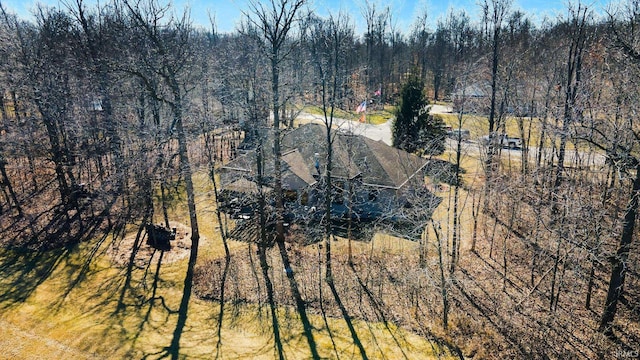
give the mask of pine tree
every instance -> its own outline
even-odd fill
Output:
[[[417,152],[423,154],[437,155],[443,153],[445,149],[445,137],[446,135],[442,119],[429,115],[429,104],[424,92],[424,82],[417,76],[412,74],[402,88],[400,102],[396,108],[395,112],[396,118],[393,124],[392,133],[393,146],[412,153]]]

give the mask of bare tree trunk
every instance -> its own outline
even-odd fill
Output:
[[[453,216],[453,227],[451,256],[450,273],[452,276],[454,272],[459,259],[460,242],[459,205],[459,190],[461,178],[461,159],[462,149],[461,145],[462,141],[462,134],[459,130],[456,142],[456,152],[455,175],[454,193]],[[458,114],[458,129],[462,129],[462,121],[464,110],[464,105]]]
[[[187,203],[190,221],[191,233],[191,246],[186,275],[185,275],[183,295],[180,305],[178,316],[178,320],[171,344],[172,353],[171,354],[173,360],[179,359],[179,351],[178,353],[180,339],[187,319],[189,302],[192,294],[193,279],[198,252],[200,235],[197,218],[194,187],[192,177],[192,173],[187,146],[187,140],[182,121],[182,100],[176,83],[173,89],[175,102],[172,109],[174,112],[174,120],[178,137],[178,147],[180,163],[180,169],[184,178],[187,195]]]
[[[65,174],[64,163],[64,153],[60,143],[58,132],[51,118],[47,115],[45,110],[40,106],[40,111],[43,117],[48,136],[53,161],[61,199],[63,204],[69,204],[71,200],[71,190]],[[44,110],[45,114],[42,114]]]
[[[481,195],[478,195],[477,191],[473,189],[472,206],[472,215],[473,221],[472,236],[471,251],[476,252],[477,235],[478,223],[478,219],[480,211],[481,199]],[[477,196],[477,202],[475,201]]]
[[[445,272],[444,270],[445,266],[444,262],[443,255],[442,241],[440,237],[440,232],[439,226],[432,222],[433,229],[435,234],[438,252],[439,266],[441,284],[441,293],[443,305],[443,310],[442,319],[443,327],[447,332],[448,328],[448,314],[449,310],[448,287],[448,281],[445,276]]]
[[[496,117],[496,107],[498,84],[498,69],[500,60],[501,33],[503,20],[509,9],[510,5],[510,0],[485,0],[482,5],[486,23],[491,23],[493,27],[492,29],[491,42],[492,57],[491,64],[491,92],[488,130],[490,134],[498,129]],[[486,180],[484,206],[484,211],[487,211],[489,204],[490,196],[488,196],[490,183],[495,171],[497,164],[497,159],[495,159],[497,152],[495,141],[489,141],[486,163]]]
[[[280,122],[281,109],[280,82],[280,67],[282,62],[288,55],[287,47],[288,35],[295,21],[296,14],[304,4],[306,0],[270,0],[267,7],[252,0],[250,6],[256,18],[250,20],[260,29],[262,37],[267,45],[266,54],[269,59],[271,67],[271,110],[273,118],[272,130],[273,134],[274,172],[275,222],[275,233],[276,241],[289,283],[304,330],[312,356],[318,359],[317,347],[313,336],[312,327],[306,313],[306,306],[299,292],[298,285],[295,279],[295,274],[291,266],[285,243],[284,214],[285,214],[282,183],[282,158]]]
[[[589,273],[589,277],[587,289],[587,293],[585,303],[585,308],[587,309],[591,309],[591,301],[594,284],[595,276],[595,267],[596,263],[594,259],[592,259],[591,263],[591,267]]]
[[[561,232],[555,235],[557,236],[556,245],[552,277],[551,282],[551,289],[549,309],[551,312],[553,309],[554,303],[556,295],[556,291],[558,268],[559,268],[561,259],[560,258],[561,248],[562,250],[563,237]],[[559,223],[555,225],[562,228],[564,224],[564,220]]]
[[[627,269],[627,262],[629,255],[630,246],[632,242],[635,225],[640,193],[640,162],[636,167],[636,174],[628,206],[625,213],[623,229],[616,255],[611,258],[612,265],[612,270],[608,288],[607,297],[604,310],[600,321],[599,330],[609,336],[613,335],[612,326],[617,310],[617,305],[622,295]]]
[[[6,171],[6,161],[3,155],[0,153],[0,173],[2,176],[1,183],[3,187],[6,187],[13,202],[13,206],[9,202],[8,205],[10,208],[15,207],[18,213],[18,216],[22,217],[23,213],[22,208],[19,202],[15,193],[11,182]]]
[[[163,216],[164,219],[166,228],[168,229],[170,228],[170,224],[168,214],[168,209],[166,195],[165,193],[166,191],[164,184],[164,180],[163,178],[160,182],[161,199],[162,205],[161,203]]]

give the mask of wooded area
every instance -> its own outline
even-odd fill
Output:
[[[323,17],[313,14],[306,0],[250,0],[240,25],[230,34],[195,26],[187,13],[156,0],[112,0],[89,6],[82,0],[65,0],[58,8],[38,7],[33,22],[16,17],[0,3],[0,243],[2,252],[0,309],[26,300],[59,262],[53,261],[33,279],[28,266],[22,270],[6,259],[34,254],[30,267],[46,254],[75,251],[86,244],[90,250],[71,289],[107,246],[123,256],[114,314],[126,312],[133,298],[145,298],[139,307],[161,303],[176,320],[170,344],[159,344],[157,356],[179,358],[194,297],[218,308],[215,357],[221,355],[223,319],[251,304],[265,310],[273,358],[341,358],[337,344],[329,351],[316,340],[326,329],[318,328],[315,315],[343,320],[354,348],[347,350],[365,359],[377,357],[363,342],[355,320],[401,327],[439,345],[435,356],[486,358],[634,358],[640,353],[640,278],[637,218],[640,190],[640,127],[634,118],[640,111],[640,0],[627,0],[598,15],[587,3],[571,2],[563,16],[534,23],[528,14],[514,10],[511,0],[482,0],[482,18],[474,22],[465,11],[451,12],[429,29],[426,9],[410,29],[399,29],[390,9],[366,1],[360,12],[367,26],[363,34],[357,34],[352,16],[340,12]],[[362,230],[364,204],[383,198],[384,192],[357,193],[368,185],[358,172],[371,171],[372,157],[358,156],[357,139],[336,126],[337,111],[354,112],[363,101],[370,111],[398,105],[396,114],[433,128],[406,127],[411,135],[393,139],[396,146],[427,159],[417,167],[412,154],[395,163],[407,180],[393,189],[401,200],[387,211],[378,211]],[[295,161],[285,136],[301,125],[296,117],[310,107],[319,108],[323,137],[314,164],[307,164],[314,192],[297,194],[300,204],[315,196],[317,203],[294,222],[289,174]],[[243,243],[231,234],[245,219],[224,210],[223,189],[219,171],[241,154],[250,154],[254,173],[243,206],[251,209],[250,241]],[[163,257],[180,247],[189,253],[178,308],[171,310],[157,291]],[[497,132],[518,136],[524,144],[517,152],[491,142],[485,147],[459,138],[443,142],[442,120],[455,128],[472,128],[472,139]],[[281,328],[289,320],[280,310],[289,308],[303,328],[304,356],[288,349]],[[199,252],[202,228],[210,228],[224,248],[223,257]],[[408,251],[378,251],[371,239],[377,232],[393,235]],[[451,114],[429,115],[422,96],[434,103],[454,106]],[[149,245],[163,251],[146,259],[139,256]],[[367,232],[367,241],[357,241],[356,231]],[[34,284],[23,292],[25,278]]]

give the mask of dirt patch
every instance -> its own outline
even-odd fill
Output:
[[[156,249],[147,244],[148,235],[144,228],[138,236],[138,231],[132,232],[128,234],[120,241],[111,245],[107,251],[113,262],[121,266],[125,266],[129,264],[131,253],[137,242],[138,248],[134,260],[134,265],[138,267],[143,268],[147,266],[154,255],[162,250]],[[172,227],[176,229],[175,239],[170,242],[171,246],[170,250],[164,251],[163,259],[163,263],[172,263],[187,258],[189,255],[191,247],[191,230],[189,226],[181,223],[172,223]],[[201,244],[205,239],[201,237]]]

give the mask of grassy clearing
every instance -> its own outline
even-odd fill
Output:
[[[3,352],[13,359],[52,358],[79,359],[106,358],[113,359],[136,358],[158,358],[164,355],[173,337],[186,267],[186,259],[170,263],[159,263],[159,252],[151,257],[147,270],[135,268],[131,274],[131,288],[123,295],[124,282],[127,275],[126,267],[116,265],[106,250],[114,243],[108,237],[99,247],[86,243],[72,249],[63,249],[37,254],[0,250],[0,322],[3,332],[0,348],[12,350]],[[250,304],[226,304],[220,339],[217,335],[219,304],[192,298],[187,323],[181,342],[180,353],[182,358],[214,358],[217,351],[225,359],[271,359],[275,357],[272,329],[267,309]],[[389,324],[354,321],[354,326],[370,358],[396,358],[423,359],[433,357],[438,346],[424,338]],[[358,357],[358,350],[343,319],[328,318],[326,323],[320,315],[310,315],[320,355],[327,358]],[[211,189],[205,175],[199,173],[195,178],[198,195],[199,218],[203,237],[199,259],[220,258],[224,251],[217,232]],[[308,348],[298,316],[290,307],[280,307],[279,312],[284,349],[287,358],[309,358]],[[414,245],[381,237],[372,243],[381,251],[411,251]],[[174,205],[170,209],[170,219],[186,219],[186,209],[181,205]],[[245,248],[245,244],[231,242],[231,250]],[[370,244],[360,244],[361,251],[371,251]]]
[[[337,108],[334,111],[334,117],[341,118],[350,119],[352,118],[357,119],[358,115],[353,112],[347,111]],[[321,106],[308,105],[303,108],[304,112],[311,114],[320,116],[324,116],[324,113]]]
[[[488,134],[488,119],[486,116],[476,115],[464,115],[462,119],[462,128],[470,130],[471,139],[475,139]],[[529,133],[529,129],[531,129],[531,135],[530,143],[538,145],[540,130],[541,127],[539,119],[532,119],[527,118],[523,119],[522,118],[525,135]],[[508,117],[505,125],[506,133],[514,137],[520,137],[520,129],[517,118]],[[446,124],[454,128],[458,128],[459,122],[459,115],[451,113],[453,114],[438,114]]]

